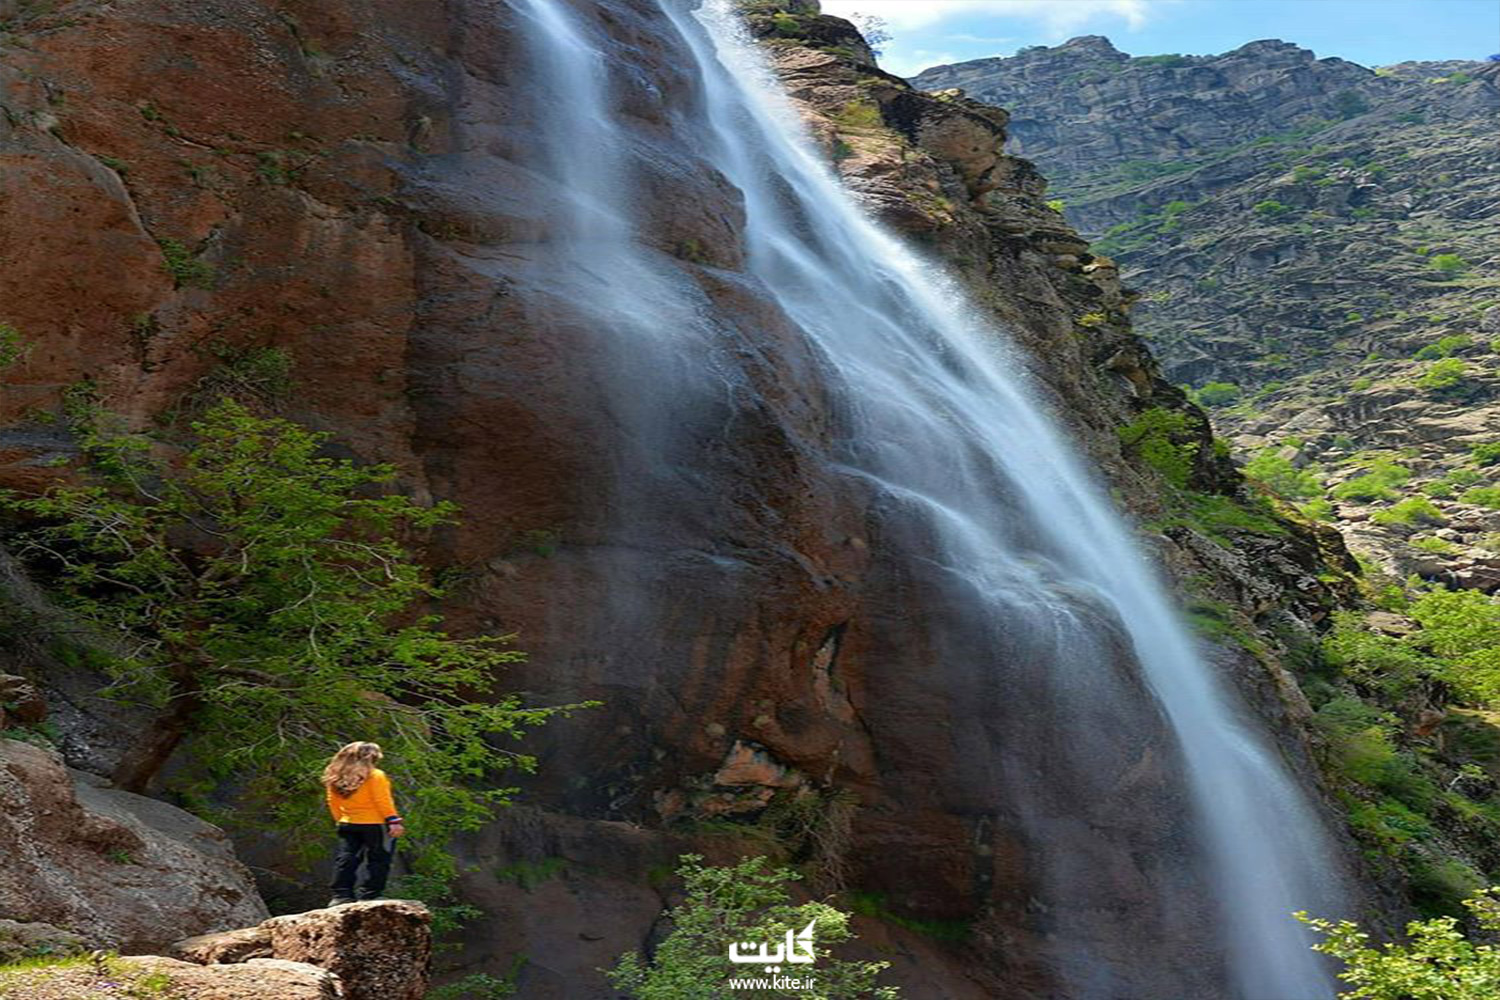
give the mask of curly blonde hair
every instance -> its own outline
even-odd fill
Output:
[[[356,741],[343,746],[330,760],[322,773],[322,783],[339,795],[346,798],[354,793],[368,778],[383,755],[380,746],[372,742]]]

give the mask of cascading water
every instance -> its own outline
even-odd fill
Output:
[[[1077,731],[1070,753],[1041,784],[1076,784],[1087,794],[1094,762],[1107,760],[1128,692],[1104,666],[1122,644],[1133,652],[1156,703],[1142,710],[1164,714],[1180,750],[1184,808],[1197,835],[1182,864],[1203,866],[1236,996],[1250,1000],[1315,1000],[1333,995],[1331,981],[1290,911],[1334,908],[1331,867],[1317,818],[1244,712],[1203,663],[1127,530],[1018,377],[1012,349],[969,308],[953,283],[867,219],[824,164],[724,0],[714,0],[694,14],[667,1],[666,14],[696,61],[698,107],[666,118],[664,127],[700,129],[707,159],[743,195],[746,273],[799,329],[817,360],[834,440],[826,461],[864,487],[883,520],[906,527],[889,536],[928,587],[941,591],[958,640],[934,639],[941,656],[972,658],[996,687],[1013,686],[1029,661],[1038,698],[1062,706]],[[556,0],[516,0],[535,84],[551,98],[538,113],[531,167],[567,189],[570,199],[549,221],[549,277],[557,296],[614,340],[631,389],[616,402],[640,449],[617,459],[625,479],[632,463],[649,461],[650,441],[670,440],[675,408],[718,378],[713,310],[696,285],[641,236],[631,192],[635,157],[588,4]],[[1069,819],[1034,778],[1011,776],[1006,786],[1037,800],[1028,808],[1047,871],[1042,879],[1059,898],[1086,891],[1087,863],[1044,853],[1048,829]],[[1060,939],[1051,946],[1070,1000],[1113,997],[1117,976],[1098,957]],[[632,490],[623,487],[614,501],[628,509]],[[1003,767],[1007,747],[993,748]]]

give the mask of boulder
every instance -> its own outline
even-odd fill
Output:
[[[36,686],[26,678],[11,674],[0,674],[0,729],[16,726],[35,726],[46,720],[47,710],[46,703]]]
[[[34,957],[54,955],[62,956],[80,953],[87,950],[86,942],[79,936],[46,923],[22,922],[0,918],[0,964]]]
[[[257,923],[268,915],[248,870],[239,862],[222,830],[166,803],[115,789],[101,778],[67,768],[53,751],[28,743],[0,739],[0,844],[7,845],[0,871],[0,917],[25,923],[45,923],[83,937],[90,946],[137,952],[154,951],[184,937]]]
[[[308,963],[334,972],[341,980],[346,1000],[420,1000],[425,993],[431,956],[430,913],[421,903],[401,900],[373,900],[272,918],[260,926],[268,931],[274,957]]]
[[[259,926],[192,937],[174,943],[167,951],[170,957],[198,964],[228,964],[244,962],[254,958],[268,958],[274,955],[269,929]]]

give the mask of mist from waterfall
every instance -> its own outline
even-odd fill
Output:
[[[1071,449],[1023,377],[1024,359],[968,302],[955,282],[871,221],[831,171],[726,0],[712,0],[697,11],[662,0],[696,65],[704,156],[743,195],[748,278],[761,285],[814,348],[839,432],[829,462],[866,485],[888,516],[919,525],[928,544],[903,554],[942,581],[954,615],[1043,657],[1052,697],[1067,699],[1079,720],[1072,774],[1110,753],[1110,733],[1087,730],[1089,717],[1125,695],[1107,676],[1090,674],[1118,640],[1130,648],[1181,750],[1189,822],[1197,832],[1194,863],[1206,871],[1235,988],[1244,1000],[1321,1000],[1336,990],[1293,909],[1337,910],[1334,868],[1319,820],[1251,715],[1203,659],[1125,523]],[[577,309],[618,340],[636,379],[660,378],[653,392],[632,394],[631,427],[643,446],[630,460],[646,461],[652,435],[669,433],[677,386],[718,377],[707,362],[717,330],[693,282],[640,237],[631,184],[632,155],[587,2],[513,0],[550,116],[539,122],[534,167],[568,188],[571,200],[549,234]],[[1053,958],[1073,1000],[1114,998],[1112,970],[1062,940]],[[1055,856],[1042,880],[1061,896],[1088,872]],[[1005,663],[983,664],[1003,685]]]

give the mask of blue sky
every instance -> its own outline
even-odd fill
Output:
[[[1312,49],[1319,56],[1337,56],[1372,67],[1413,59],[1481,58],[1500,51],[1500,0],[822,0],[823,11],[845,17],[854,12],[883,17],[894,40],[886,44],[882,64],[889,71],[907,76],[931,65],[995,55],[1010,55],[1021,46],[1058,43],[1080,34],[1106,34],[1120,50],[1133,55],[1219,53],[1256,39],[1279,38]]]

